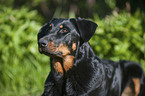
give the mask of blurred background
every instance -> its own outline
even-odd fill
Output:
[[[37,34],[39,30],[42,26],[44,24],[50,20],[54,17],[69,18],[73,18],[80,17],[89,19],[97,23],[98,27],[94,36],[90,41],[90,43],[96,54],[102,58],[107,58],[116,61],[123,59],[131,60],[140,63],[145,71],[145,0],[0,0],[0,96],[40,96],[42,93],[45,80],[50,71],[49,62],[49,57],[46,56],[39,53],[37,47]]]

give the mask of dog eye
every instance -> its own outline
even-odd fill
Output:
[[[48,28],[49,31],[52,27],[52,24],[50,24]]]
[[[69,31],[65,28],[63,28],[63,31],[64,33],[67,32]]]
[[[47,32],[51,30],[52,28],[52,24],[50,24],[47,28],[46,30]]]
[[[67,33],[68,31],[68,29],[66,28],[62,28],[62,30],[61,28],[59,32],[62,33]]]

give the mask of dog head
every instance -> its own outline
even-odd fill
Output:
[[[38,42],[39,52],[52,57],[58,56],[56,57],[63,57],[69,55],[73,55],[75,52],[77,48],[77,43],[80,41],[84,43],[84,42],[88,42],[95,32],[97,25],[97,24],[91,21],[84,19],[80,18],[76,19],[73,18],[69,19],[55,18],[50,21],[50,22],[45,24],[40,30],[38,34]]]

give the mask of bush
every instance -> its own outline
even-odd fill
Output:
[[[42,59],[40,53],[38,53],[37,42],[37,35],[38,31],[42,25],[38,22],[42,21],[42,20],[36,11],[30,11],[29,12],[27,8],[22,8],[18,10],[14,10],[10,8],[1,6],[0,15],[0,66],[0,92],[1,96],[24,96],[29,95],[40,96],[43,90],[44,82],[50,69],[48,63],[49,62],[48,57],[45,56],[44,55]]]
[[[90,42],[92,46],[95,51],[96,55],[101,56],[99,57],[111,59],[117,61],[121,59],[125,59],[134,61],[140,63],[145,70],[145,26],[144,28],[145,20],[145,14],[141,13],[142,12],[137,11],[135,15],[133,15],[133,16],[125,12],[119,14],[116,12],[115,12],[111,15],[101,20],[96,16],[96,18],[95,20],[98,25],[98,27],[95,34],[91,40],[90,41]]]

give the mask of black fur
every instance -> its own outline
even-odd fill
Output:
[[[57,18],[53,19],[48,23],[43,26],[38,34],[38,41],[39,49],[40,53],[42,53],[51,57],[51,71],[45,83],[45,87],[44,92],[42,96],[121,96],[121,94],[126,86],[132,82],[132,78],[140,78],[140,84],[142,88],[143,80],[143,71],[139,64],[135,63],[136,62],[127,61],[123,60],[123,61],[116,62],[109,60],[105,60],[101,59],[95,55],[89,43],[88,42],[95,32],[97,26],[98,25],[93,22],[85,19],[80,18],[76,19],[73,18],[69,19],[68,19]],[[69,55],[74,57],[73,62],[73,66],[68,69],[70,70],[65,70],[64,65],[65,60],[64,59],[64,58]],[[64,51],[57,51],[58,46],[62,44],[66,45],[70,53],[67,53],[67,55],[63,55]],[[56,66],[54,66],[53,61],[54,59],[59,60],[57,61],[61,64],[61,68],[57,66],[58,70],[55,70]],[[52,48],[49,48],[48,45],[51,41],[56,48],[56,51],[52,51]],[[76,47],[72,44],[76,44]]]

